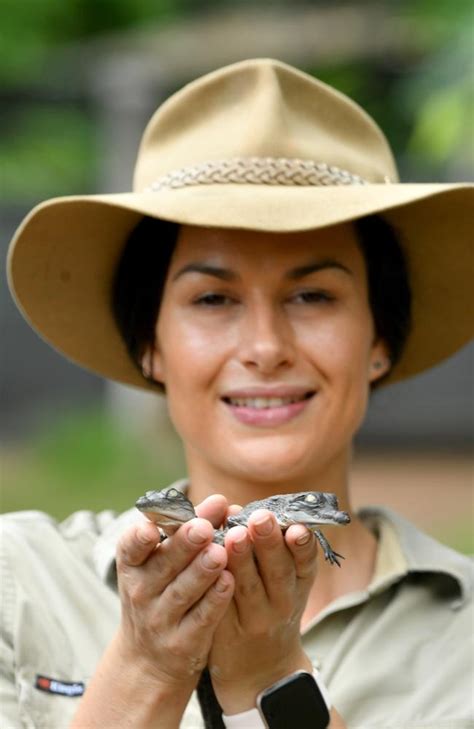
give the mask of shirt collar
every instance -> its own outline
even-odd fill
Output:
[[[379,543],[374,574],[368,590],[371,594],[377,594],[390,585],[408,575],[415,574],[429,578],[436,578],[437,586],[446,597],[450,596],[452,600],[451,604],[453,608],[459,607],[471,598],[473,585],[473,567],[471,559],[443,544],[421,531],[405,518],[385,507],[364,507],[359,513],[359,518],[377,534]]]
[[[425,534],[407,520],[385,507],[365,507],[358,512],[358,516],[377,537],[377,552],[374,571],[371,581],[367,588],[347,593],[337,598],[313,618],[305,627],[303,633],[307,633],[331,614],[365,603],[397,583],[416,575],[448,600],[447,605],[454,609],[458,609],[471,598],[473,581],[472,561],[464,555],[458,553]]]

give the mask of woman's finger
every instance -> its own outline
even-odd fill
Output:
[[[136,567],[144,564],[154,551],[161,538],[160,534],[156,526],[147,520],[143,519],[144,520],[128,528],[121,536],[118,543],[116,555],[118,565]]]
[[[235,582],[234,593],[234,599],[239,619],[242,624],[248,623],[263,613],[261,609],[267,598],[265,590],[253,553],[252,544],[248,529],[242,526],[237,526],[230,529],[226,536],[225,542],[228,558],[228,569],[233,574]]]
[[[165,626],[160,618],[161,614],[159,610],[155,611],[156,626],[152,621],[151,628],[159,646],[156,660],[165,661],[164,669],[168,675],[191,678],[201,673],[208,660],[214,634],[231,603],[233,588],[233,579],[230,573],[223,571],[218,577],[214,576],[214,581],[202,595],[200,599],[187,611],[180,622],[173,625]]]
[[[219,528],[225,520],[228,510],[228,504],[227,500],[223,495],[217,494],[213,494],[205,499],[195,508],[196,514],[200,517],[209,520],[215,529]]]
[[[312,583],[316,575],[317,557],[318,548],[317,544],[317,540],[312,532],[299,523],[298,525],[293,525],[285,532],[285,541],[294,559],[297,578],[300,583],[304,582],[308,582]]]
[[[239,513],[242,509],[243,507],[237,504],[231,504],[228,509],[228,515],[235,515]]]
[[[294,589],[296,578],[294,560],[286,545],[282,532],[276,521],[275,516],[267,510],[259,509],[252,514],[249,519],[249,530],[253,543],[259,571],[269,601],[275,605],[289,610],[294,598]]]
[[[160,592],[171,582],[193,561],[197,554],[203,550],[213,541],[214,530],[209,521],[199,518],[195,518],[182,525],[174,535],[164,541],[150,558],[145,567],[151,579],[157,586]]]
[[[160,624],[165,627],[172,627],[179,623],[190,609],[203,597],[206,592],[218,579],[227,564],[227,553],[223,546],[211,543],[195,557],[193,561],[166,587],[161,595],[157,604],[157,610],[160,614]]]
[[[146,548],[140,545],[138,538],[134,541],[129,539],[121,541],[117,554],[117,569],[120,587],[135,595],[136,601],[143,603],[161,594],[168,584],[174,580],[178,574],[190,564],[199,552],[212,542],[214,531],[212,526],[207,520],[195,518],[180,527],[173,536],[158,544],[156,540],[151,547]]]
[[[234,579],[232,574],[227,570],[223,570],[217,579],[196,604],[186,613],[181,622],[181,626],[183,634],[189,642],[196,633],[196,629],[204,629],[211,631],[209,637],[210,639],[220,621],[228,608],[233,595],[234,587]]]

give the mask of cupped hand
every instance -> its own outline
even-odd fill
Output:
[[[217,697],[225,713],[238,713],[254,706],[256,694],[289,673],[301,669],[312,671],[311,662],[302,649],[300,637],[300,621],[316,571],[317,544],[313,534],[302,525],[293,525],[283,535],[277,524],[274,515],[266,510],[259,510],[250,516],[248,530],[240,526],[232,528],[227,534],[225,544],[228,556],[227,569],[233,574],[235,582],[234,596],[225,615],[216,630],[209,659],[210,672]]]
[[[227,557],[225,548],[213,543],[213,525],[221,524],[228,504],[224,498],[215,496],[205,500],[196,511],[201,516],[182,525],[173,536],[160,543],[160,536],[155,524],[145,521],[128,529],[122,537],[117,548],[117,572],[122,611],[121,623],[117,638],[123,655],[129,660],[139,661],[147,673],[166,683],[195,685],[207,661],[214,633],[232,598],[234,583],[232,574],[226,569]]]

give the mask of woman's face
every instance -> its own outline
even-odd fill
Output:
[[[260,481],[305,481],[340,459],[346,459],[353,436],[364,418],[370,383],[385,372],[388,366],[384,342],[376,341],[369,304],[364,260],[349,223],[330,228],[286,234],[183,226],[170,265],[157,324],[155,352],[144,355],[155,379],[165,383],[170,416],[184,443],[190,471],[199,467],[207,474]],[[382,368],[373,367],[376,360],[387,362]]]

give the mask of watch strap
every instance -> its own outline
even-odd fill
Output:
[[[228,715],[222,715],[222,716],[226,729],[267,729],[267,726],[264,722],[257,707],[238,714]]]

